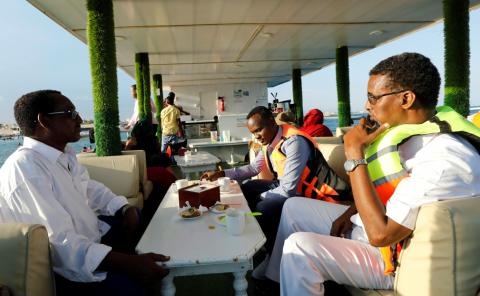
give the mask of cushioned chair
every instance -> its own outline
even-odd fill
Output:
[[[343,142],[343,137],[331,136],[333,137],[315,137],[313,138],[317,143],[322,144],[342,144]]]
[[[316,140],[321,138],[315,138],[315,139],[319,145],[319,148],[330,167],[336,172],[339,177],[348,182],[350,182],[349,178],[344,169],[344,163],[346,159],[345,156],[344,146],[341,142],[341,144],[326,143],[319,142]]]
[[[141,190],[143,194],[144,200],[148,199],[153,189],[153,184],[149,179],[148,181],[147,171],[147,167],[145,151],[143,150],[123,150],[125,151],[121,151],[122,155],[136,155],[137,157],[139,167],[140,179],[140,183],[142,186],[142,190]]]
[[[125,196],[130,204],[142,208],[144,199],[142,192],[139,191],[140,174],[139,173],[139,166],[136,155],[123,155],[99,157],[82,157],[77,155],[78,160],[87,170],[91,179],[95,180],[102,183],[110,189],[116,194]]]
[[[348,126],[346,127],[337,127],[336,130],[335,136],[339,137],[345,135],[349,130],[353,128],[353,126]]]
[[[14,296],[55,295],[55,289],[53,273],[50,259],[48,235],[44,226],[35,224],[11,223],[0,224],[0,285],[6,286]]]
[[[415,295],[450,295],[478,295],[480,287],[480,257],[478,253],[480,249],[480,241],[477,236],[480,232],[480,197],[463,199],[443,201],[425,205],[420,208],[415,229],[410,239],[405,242],[400,257],[393,291],[381,291],[365,290],[349,287],[348,289],[352,295],[388,295],[400,295],[404,296]]]

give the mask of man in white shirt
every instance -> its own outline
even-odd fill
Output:
[[[56,275],[57,295],[87,294],[92,295],[141,295],[144,291],[137,282],[159,281],[169,272],[156,264],[168,260],[167,256],[152,253],[139,255],[134,254],[134,248],[139,236],[139,212],[137,208],[129,206],[125,197],[117,196],[102,184],[90,179],[85,168],[78,164],[74,150],[66,144],[80,140],[80,125],[82,120],[71,101],[58,91],[47,90],[28,93],[16,101],[14,109],[16,121],[25,137],[23,146],[10,156],[0,170],[0,222],[18,222],[43,224],[47,227],[52,254],[53,268]],[[98,218],[97,215],[103,215],[118,223],[111,226]]]
[[[126,127],[124,127],[128,130],[133,128],[138,121],[139,119],[139,108],[137,98],[137,93],[136,84],[132,84],[134,85],[131,85],[131,92],[132,98],[134,101],[134,105],[133,112]],[[152,128],[155,132],[157,130],[158,122],[155,116],[156,108],[156,107],[152,100],[150,98],[150,103],[152,115]]]
[[[421,205],[440,200],[471,197],[480,195],[480,130],[448,107],[435,108],[440,85],[440,77],[437,70],[427,57],[414,53],[405,53],[383,60],[370,71],[366,107],[371,119],[379,124],[376,130],[371,130],[372,124],[363,118],[344,138],[346,159],[345,167],[350,177],[355,204],[351,207],[298,198],[291,199],[285,203],[273,252],[267,270],[267,277],[279,282],[282,295],[324,295],[323,283],[328,280],[356,287],[379,289],[393,289],[395,264],[384,258],[394,258],[398,254],[390,248],[409,236],[414,229],[418,211]],[[371,167],[376,160],[379,167]],[[391,255],[383,257],[381,251]]]

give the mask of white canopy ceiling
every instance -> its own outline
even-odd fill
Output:
[[[149,52],[151,74],[162,74],[164,85],[170,86],[225,83],[252,81],[266,81],[270,87],[291,80],[292,68],[302,68],[302,75],[317,70],[335,61],[335,49],[340,46],[349,46],[349,55],[353,55],[412,31],[431,24],[443,17],[442,1],[436,0],[220,0],[113,0],[117,56],[117,65],[134,78],[135,74],[134,55],[138,52]],[[86,44],[86,1],[72,0],[27,0],[33,5]],[[480,0],[470,0],[471,7],[479,4]]]

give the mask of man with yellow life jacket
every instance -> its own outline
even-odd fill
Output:
[[[351,191],[348,183],[338,177],[328,165],[321,153],[316,142],[307,134],[287,124],[277,125],[271,111],[265,107],[259,106],[251,110],[247,117],[247,126],[249,130],[262,145],[262,149],[258,154],[254,162],[248,165],[223,171],[212,171],[204,173],[201,178],[205,178],[209,180],[215,180],[219,177],[226,176],[236,180],[244,180],[257,175],[266,167],[274,176],[274,180],[249,180],[243,183],[241,187],[251,209],[262,212],[262,216],[257,218],[267,237],[267,250],[273,246],[283,204],[291,196],[305,196],[317,199],[335,202],[351,200]]]
[[[392,289],[399,243],[410,235],[415,227],[418,211],[421,205],[441,200],[472,197],[480,195],[480,129],[449,107],[436,107],[440,84],[440,76],[435,66],[425,56],[415,53],[404,53],[383,60],[370,71],[366,107],[370,120],[364,119],[344,136],[346,157],[345,168],[349,173],[355,204],[350,207],[329,203],[293,198],[285,203],[275,245],[266,273],[267,277],[280,282],[282,295],[324,295],[323,282],[329,280],[356,287],[379,289]],[[373,131],[371,121],[377,122],[379,127]]]

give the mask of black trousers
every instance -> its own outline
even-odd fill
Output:
[[[248,203],[251,210],[254,211],[261,212],[262,216],[256,216],[258,222],[267,239],[265,246],[269,254],[272,252],[281,216],[283,205],[288,198],[278,197],[263,199],[260,198],[260,194],[271,189],[278,187],[280,181],[276,180],[272,181],[258,179],[260,180],[247,180],[242,183],[241,186],[242,191]]]
[[[108,272],[106,279],[100,282],[77,282],[69,280],[56,273],[55,274],[56,295],[61,296],[74,296],[78,295],[95,296],[116,295],[121,296],[127,296],[146,295],[146,291],[141,285],[124,274],[113,272]],[[102,237],[102,243],[111,246],[113,250],[128,253],[134,253],[131,244],[125,244],[124,233],[122,230],[122,217],[108,216],[99,216],[99,219],[107,223],[111,226],[110,230]]]

